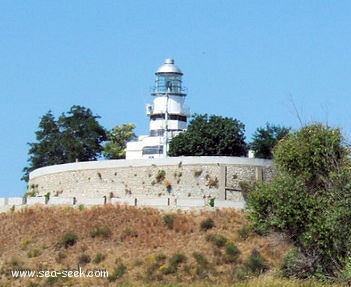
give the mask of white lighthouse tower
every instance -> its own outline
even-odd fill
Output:
[[[186,95],[185,90],[182,86],[182,72],[174,63],[174,59],[166,59],[163,65],[159,67],[155,74],[156,76],[155,85],[151,94],[153,97],[153,105],[146,105],[146,111],[147,115],[150,119],[149,128],[150,132],[148,136],[140,136],[137,142],[130,142],[127,144],[126,159],[145,158],[155,158],[166,157],[170,140],[175,136],[186,129],[187,124],[187,120],[189,116],[189,109],[184,106],[184,102]]]

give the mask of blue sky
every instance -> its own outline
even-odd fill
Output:
[[[320,121],[342,129],[349,140],[351,134],[351,31],[351,1],[297,1],[261,1],[209,0],[87,1],[0,1],[0,124],[1,130],[0,153],[0,197],[11,196],[22,196],[25,191],[25,183],[20,181],[23,167],[27,165],[28,142],[34,141],[40,117],[50,110],[56,115],[66,112],[73,105],[83,105],[102,117],[99,122],[106,128],[129,122],[136,123],[136,134],[147,134],[148,123],[145,113],[145,104],[153,102],[149,93],[154,81],[154,73],[166,58],[173,58],[184,74],[183,83],[188,89],[187,103],[192,112],[213,114],[237,118],[246,125],[246,136],[248,141],[257,127],[264,126],[266,122],[300,128],[299,118],[305,123]]]

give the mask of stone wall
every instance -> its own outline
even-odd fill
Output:
[[[260,159],[232,157],[176,157],[174,158],[139,160],[114,160],[72,163],[45,167],[33,171],[30,175],[29,188],[28,192],[33,195],[55,197],[97,198],[102,197],[110,198],[149,197],[200,198],[214,198],[222,200],[242,201],[240,182],[244,181],[267,180],[271,179],[273,175],[272,161]]]

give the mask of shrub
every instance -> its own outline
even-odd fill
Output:
[[[98,226],[100,227],[95,227],[91,232],[90,234],[92,238],[98,237],[109,238],[112,234],[112,232],[110,228],[106,226]]]
[[[106,254],[100,253],[101,252],[97,253],[93,260],[93,263],[98,264],[106,259]]]
[[[313,272],[313,263],[310,258],[309,258],[304,255],[296,248],[292,248],[287,254],[284,259],[281,267],[282,275],[285,277],[297,278],[304,279],[309,278]]]
[[[66,248],[67,248],[74,245],[77,241],[78,237],[75,232],[66,232],[60,242],[60,245],[65,247]]]
[[[183,254],[181,253],[177,253],[173,255],[172,256],[169,260],[169,265],[166,269],[165,267],[164,273],[168,274],[176,272],[180,264],[184,263],[187,261],[187,257]]]
[[[173,255],[169,260],[170,265],[173,266],[177,266],[181,264],[181,263],[185,263],[187,259],[187,258],[184,254],[180,253],[177,253]]]
[[[176,218],[176,214],[172,213],[173,214],[169,213],[163,216],[163,220],[166,225],[170,230],[173,229],[174,225],[174,222]]]
[[[275,167],[278,175],[269,183],[257,184],[249,194],[248,203],[248,213],[253,223],[253,227],[260,232],[272,229],[284,232],[293,240],[293,244],[298,248],[299,254],[288,269],[297,271],[296,276],[305,276],[307,272],[311,275],[317,275],[336,276],[343,268],[347,258],[351,251],[350,239],[351,217],[350,201],[351,193],[351,175],[350,150],[346,145],[339,129],[335,129],[319,124],[313,124],[289,135],[277,144],[274,150]],[[305,267],[308,271],[302,271]],[[300,272],[300,267],[304,267]]]
[[[83,266],[91,262],[91,258],[90,256],[86,254],[82,254],[78,259],[78,265]]]
[[[165,180],[166,172],[163,170],[158,170],[158,171],[155,177],[157,183],[159,183]]]
[[[257,249],[253,249],[247,261],[246,265],[249,270],[253,273],[257,275],[262,273],[265,272],[268,268],[268,266],[266,264],[265,260]]]
[[[200,226],[201,230],[206,231],[213,228],[214,226],[215,228],[215,224],[212,218],[208,218],[204,220],[200,223]]]
[[[224,247],[228,240],[227,238],[221,235],[215,234],[210,234],[206,236],[206,240],[213,243],[216,246],[220,248],[220,247]]]
[[[240,238],[245,239],[243,240],[247,239],[252,231],[252,229],[250,225],[246,225],[244,226],[238,231]]]
[[[227,243],[225,246],[225,255],[226,253],[225,260],[226,262],[231,263],[235,262],[237,260],[240,253],[240,252],[237,246],[232,243]]]
[[[31,258],[39,256],[41,254],[40,250],[36,249],[31,249],[31,250],[27,252],[28,259],[29,258]]]
[[[109,275],[108,279],[110,282],[115,281],[120,278],[125,274],[127,267],[122,263],[120,263],[117,267],[116,269],[115,267],[113,273]]]

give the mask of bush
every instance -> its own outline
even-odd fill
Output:
[[[346,258],[351,252],[350,234],[351,222],[351,211],[350,207],[351,189],[351,166],[349,150],[345,145],[340,130],[317,124],[313,124],[291,134],[278,143],[274,150],[275,167],[279,173],[270,183],[256,184],[253,191],[249,192],[248,205],[248,213],[253,223],[253,228],[260,233],[265,233],[272,229],[286,233],[299,251],[295,258],[291,257],[285,265],[286,274],[298,277],[313,276],[335,276],[344,268]]]
[[[187,257],[184,254],[180,253],[176,253],[170,258],[169,259],[169,266],[163,270],[165,274],[175,273],[177,270],[180,264],[184,263],[187,261]]]
[[[158,171],[155,177],[157,183],[159,183],[163,181],[164,179],[165,181],[166,172],[163,170],[158,170]]]
[[[92,230],[90,234],[92,238],[98,237],[109,238],[112,234],[112,232],[110,228],[106,226],[99,226],[101,227],[96,227]]]
[[[287,254],[284,259],[281,267],[282,275],[285,277],[304,279],[309,278],[314,271],[313,270],[313,265],[314,265],[311,259],[302,254],[297,248],[292,248]]]
[[[31,249],[31,250],[27,252],[28,259],[29,258],[31,258],[39,256],[41,254],[40,250],[36,249]]]
[[[60,245],[65,247],[66,248],[67,248],[76,244],[78,237],[75,232],[66,232],[60,242]]]
[[[116,269],[115,267],[113,273],[109,275],[108,279],[110,282],[115,281],[120,278],[124,275],[127,269],[127,267],[122,263],[120,263],[117,267]]]
[[[97,253],[93,260],[93,263],[98,264],[106,259],[106,254],[100,253],[101,252]]]
[[[215,234],[210,234],[206,236],[206,240],[213,243],[216,246],[220,248],[220,247],[224,247],[228,240],[227,238],[221,235]]]
[[[225,246],[225,252],[226,256],[225,257],[225,261],[229,263],[234,263],[238,259],[240,252],[237,246],[232,243],[227,243]]]
[[[166,225],[168,228],[168,229],[172,230],[174,226],[174,222],[176,218],[176,214],[173,213],[173,214],[168,213],[163,216],[163,220]]]
[[[265,260],[262,256],[258,250],[254,249],[251,253],[247,261],[246,265],[247,267],[252,273],[257,275],[262,273],[266,271],[268,269],[268,265],[267,267]]]
[[[91,262],[91,258],[90,256],[86,254],[82,254],[78,259],[78,264],[79,266],[83,266]]]
[[[170,265],[173,266],[177,266],[181,264],[181,263],[185,263],[187,259],[187,258],[184,254],[180,253],[177,253],[173,255],[169,260]]]
[[[204,231],[206,231],[213,228],[214,226],[215,228],[215,224],[212,218],[208,218],[204,220],[200,223],[200,229]]]

